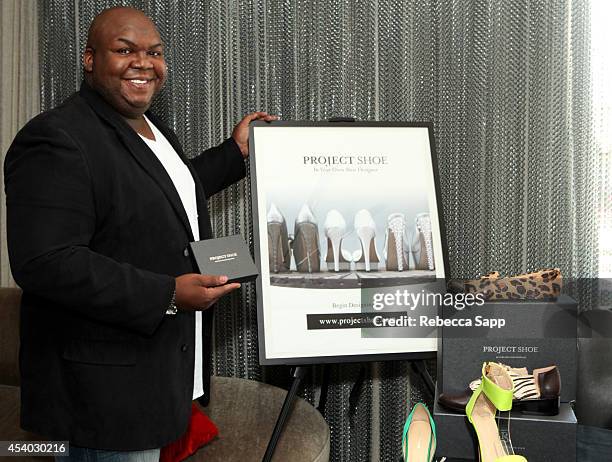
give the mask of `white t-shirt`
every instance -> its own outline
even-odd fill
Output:
[[[194,239],[199,240],[198,214],[194,180],[188,168],[165,137],[145,115],[146,120],[154,135],[155,141],[149,139],[140,135],[162,164],[172,181],[179,195],[188,218]],[[202,362],[203,358],[202,345],[202,315],[201,311],[196,311],[195,336],[195,354],[194,377],[193,400],[203,395]]]

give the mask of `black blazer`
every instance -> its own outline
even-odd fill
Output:
[[[6,156],[5,171],[9,257],[14,278],[23,290],[20,333],[21,425],[26,430],[80,446],[113,450],[133,450],[160,447],[184,434],[190,415],[193,387],[195,314],[181,311],[175,316],[165,315],[174,287],[174,276],[197,271],[186,248],[193,237],[181,200],[161,163],[133,129],[86,83],[66,103],[31,120],[17,135]],[[151,114],[147,114],[189,167],[195,180],[201,240],[212,237],[206,198],[245,176],[245,165],[238,146],[231,138],[190,161],[184,155],[176,135]],[[208,400],[211,340],[211,309],[203,315],[205,395],[202,402]]]

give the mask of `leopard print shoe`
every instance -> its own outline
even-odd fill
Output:
[[[533,300],[557,298],[560,294],[562,287],[562,276],[559,268],[551,268],[509,277],[499,278],[499,273],[495,272],[489,273],[479,279],[465,280],[458,281],[454,280],[449,283],[449,288],[455,292],[471,293],[475,294],[480,293],[488,300],[529,299]]]

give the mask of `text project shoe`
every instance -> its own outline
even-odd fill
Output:
[[[540,415],[558,415],[560,403],[561,379],[557,366],[534,369],[533,374],[529,374],[526,368],[513,368],[503,364],[512,380],[514,387],[512,410],[517,410],[525,414]],[[481,380],[474,380],[465,391],[457,394],[448,394],[444,393],[439,396],[438,401],[442,406],[455,411],[463,412],[474,390],[480,386]]]
[[[361,244],[361,254],[358,250],[353,253],[353,258],[355,262],[355,270],[375,271],[379,269],[380,259],[377,252],[375,239],[376,233],[376,228],[375,223],[369,211],[364,208],[356,213],[354,220],[354,227]]]
[[[408,416],[403,429],[402,448],[404,461],[409,462],[432,462],[436,448],[436,429],[435,424],[426,406],[422,403],[417,403]]]
[[[317,222],[312,211],[305,203],[301,209],[295,221],[293,248],[293,253],[297,271],[304,273],[320,272],[320,250],[318,228]]]
[[[267,215],[268,244],[269,262],[269,268],[271,273],[288,272],[290,268],[290,258],[291,256],[287,228],[284,217],[273,202]]]
[[[489,362],[482,365],[482,380],[480,385],[473,393],[466,407],[466,413],[469,421],[473,426],[477,436],[481,462],[526,462],[525,458],[521,456],[508,454],[513,451],[511,447],[507,448],[502,442],[495,419],[497,411],[511,411],[514,387],[513,383],[505,367],[497,363]]]
[[[434,270],[435,268],[433,249],[433,241],[430,217],[428,213],[421,213],[416,215],[414,232],[412,238],[411,248],[416,270]]]
[[[479,279],[463,280],[451,280],[448,286],[451,291],[455,292],[474,293],[482,294],[485,299],[501,300],[512,299],[547,299],[556,298],[560,295],[563,285],[563,280],[561,272],[558,268],[549,268],[529,273],[519,274],[519,275],[500,278],[498,272],[491,272]]]
[[[406,231],[404,215],[400,213],[395,213],[388,216],[384,248],[386,263],[386,271],[404,271],[409,270],[407,254],[404,252],[407,247]]]
[[[350,263],[352,259],[351,254],[342,252],[342,241],[346,234],[346,223],[342,215],[337,210],[333,209],[328,212],[324,225],[324,231],[327,238],[327,252],[325,260],[329,271],[346,271],[350,270]]]

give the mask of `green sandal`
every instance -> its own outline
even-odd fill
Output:
[[[480,385],[473,393],[466,407],[466,414],[477,435],[479,446],[480,462],[528,462],[523,456],[508,454],[501,440],[495,418],[497,411],[510,411],[512,406],[514,386],[506,368],[496,362],[483,363],[482,372],[482,381]]]
[[[409,462],[432,462],[436,448],[436,430],[435,423],[430,414],[426,406],[422,403],[417,403],[408,416],[404,426],[402,444],[404,461]]]

